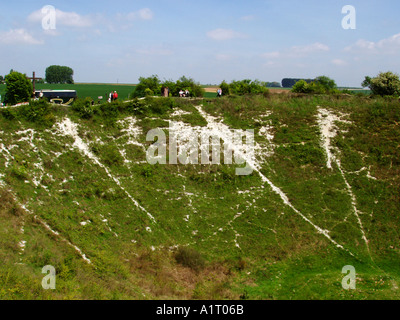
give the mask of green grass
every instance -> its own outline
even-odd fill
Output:
[[[108,105],[107,113],[99,106],[87,120],[71,108],[56,106],[48,110],[55,119],[55,124],[23,118],[16,110],[13,118],[7,113],[0,113],[1,143],[8,151],[0,151],[0,250],[0,299],[328,299],[399,299],[400,272],[399,221],[400,108],[397,101],[356,97],[271,95],[250,97],[228,97],[198,101],[175,99],[147,99],[138,106],[131,103]],[[330,231],[329,235],[353,254],[337,248],[284,202],[255,172],[249,176],[235,176],[235,165],[148,165],[145,150],[152,142],[145,141],[148,130],[168,126],[168,120],[181,121],[187,125],[203,128],[208,124],[195,107],[200,104],[208,114],[218,118],[231,128],[254,129],[256,142],[264,148],[271,147],[266,137],[258,133],[263,126],[271,126],[274,148],[270,156],[258,157],[261,172],[285,193],[293,206],[316,225]],[[349,123],[340,124],[341,132],[331,143],[338,148],[344,174],[356,198],[357,206],[369,244],[368,252],[352,209],[352,200],[347,191],[346,184],[337,166],[328,170],[317,124],[318,107],[344,114]],[[67,117],[77,125],[79,136],[99,162],[94,161],[74,147],[74,139],[58,134],[57,124]],[[57,270],[57,290],[47,292],[41,288],[41,268],[52,264]],[[353,264],[357,272],[357,289],[348,291],[342,288],[342,267]],[[76,245],[93,263],[88,265],[69,243]],[[128,194],[155,217],[156,223],[132,201]],[[139,129],[136,136],[126,135],[130,123]],[[41,221],[46,223],[61,236],[56,236],[47,230]],[[179,109],[187,113],[172,119],[172,113]],[[26,240],[24,252],[17,244]],[[34,214],[28,214],[20,205],[24,205]]]

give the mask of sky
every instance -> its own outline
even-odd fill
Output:
[[[75,82],[126,83],[137,83],[139,78],[158,75],[161,80],[177,80],[183,75],[203,84],[217,84],[228,81],[248,79],[279,83],[284,78],[313,78],[324,75],[334,79],[339,86],[359,87],[366,76],[375,76],[380,72],[391,71],[400,74],[400,0],[324,0],[287,0],[283,1],[259,0],[222,0],[216,1],[168,0],[60,1],[54,0],[40,1],[16,0],[0,2],[0,75],[7,75],[11,69],[31,75],[34,70],[37,76],[44,77],[46,68],[51,65],[61,65],[73,68]],[[345,5],[351,5],[355,11],[342,11]]]

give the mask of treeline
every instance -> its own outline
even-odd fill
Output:
[[[372,96],[393,97],[399,98],[400,94],[400,79],[398,74],[389,71],[380,73],[375,77],[371,77],[367,76],[361,84],[363,88],[367,87],[372,91]],[[310,81],[304,80],[298,80],[292,87],[291,91],[295,93],[316,94],[340,94],[342,93],[351,94],[352,92],[348,90],[339,90],[334,80],[326,76],[320,76],[315,79]]]
[[[135,88],[135,89],[130,96],[130,99],[153,96],[164,96],[164,89],[168,89],[168,97],[180,97],[180,91],[189,91],[190,97],[204,97],[205,91],[199,83],[195,82],[192,78],[182,77],[175,82],[170,80],[161,81],[157,75],[152,76],[147,78],[143,77],[139,78],[139,83]],[[269,92],[267,88],[268,86],[275,87],[280,87],[280,84],[276,82],[269,83],[256,80],[245,79],[238,81],[233,81],[230,83],[223,81],[219,86],[222,91],[222,96],[231,95],[264,94]]]
[[[314,81],[316,79],[306,79],[288,78],[284,78],[282,81],[282,87],[285,88],[291,88],[298,82],[302,80],[306,82],[306,83],[310,83]]]
[[[256,80],[245,79],[240,81],[233,81],[229,84],[224,80],[220,85],[222,92],[222,96],[231,95],[239,95],[262,94],[266,94],[270,91],[267,88],[267,83]]]
[[[180,91],[189,91],[190,97],[203,97],[205,92],[201,85],[190,78],[183,76],[175,82],[172,80],[167,80],[161,81],[157,75],[153,75],[147,78],[143,77],[139,78],[139,84],[135,88],[135,89],[130,96],[131,99],[144,97],[155,96],[164,96],[164,89],[168,89],[168,97],[177,97],[180,95]]]
[[[320,76],[315,79],[311,81],[307,82],[306,80],[300,80],[296,82],[293,86],[291,91],[295,93],[306,93],[321,94],[325,94],[340,93],[334,80],[326,76]]]

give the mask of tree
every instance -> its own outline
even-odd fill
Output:
[[[255,80],[253,81],[249,79],[243,79],[245,80],[237,81],[232,81],[229,85],[224,81],[220,86],[223,91],[223,95],[228,94],[242,95],[251,94],[261,94],[266,93],[269,91],[266,86],[266,83]],[[227,85],[229,87],[229,91],[227,87]]]
[[[296,82],[292,88],[292,92],[299,93],[307,93],[322,94],[333,93],[337,92],[337,86],[334,80],[326,76],[319,76],[313,81],[309,83],[308,84],[306,80],[301,80]]]
[[[151,91],[153,95],[160,95],[161,93],[161,82],[157,75],[151,75],[153,76],[147,78],[141,77],[139,79],[139,83],[135,88],[135,89],[131,95],[132,98],[138,98],[148,96],[150,92]]]
[[[220,85],[220,87],[222,91],[222,96],[225,96],[230,94],[230,88],[228,83],[224,80]]]
[[[303,80],[307,82],[308,83],[310,83],[315,80],[309,79],[304,79],[288,78],[284,78],[282,81],[282,87],[285,88],[292,88],[298,81]]]
[[[4,78],[1,74],[0,76],[0,84],[3,84],[4,82]]]
[[[321,86],[322,86],[322,88],[328,92],[331,92],[338,88],[334,80],[326,76],[319,76],[313,81],[317,84]]]
[[[171,96],[179,96],[179,90],[181,90],[177,88],[176,82],[175,82],[172,80],[164,80],[162,84],[162,88],[168,88],[170,97]]]
[[[179,90],[187,90],[189,91],[191,96],[194,97],[203,97],[204,93],[204,90],[199,83],[197,83],[191,78],[187,78],[186,76],[182,76],[181,78],[177,80],[176,84],[176,88],[179,93]],[[178,92],[177,95],[179,94]]]
[[[5,103],[13,105],[23,102],[28,102],[33,93],[33,87],[31,82],[26,75],[18,72],[13,71],[12,73],[8,74],[5,78],[6,85],[5,98]]]
[[[295,93],[309,93],[311,89],[308,83],[304,80],[299,80],[301,81],[296,82],[292,88],[291,91]]]
[[[267,82],[266,85],[267,87],[274,88],[281,88],[281,83],[277,82]]]
[[[369,87],[373,94],[378,95],[385,96],[396,95],[400,95],[400,82],[399,75],[395,74],[391,72],[384,72],[386,73],[381,72],[377,77],[373,78],[367,76],[361,85],[364,87]]]
[[[73,76],[74,72],[73,71],[70,67],[64,66],[53,65],[49,67],[46,70],[45,74],[46,82],[50,84],[72,84],[74,83]]]

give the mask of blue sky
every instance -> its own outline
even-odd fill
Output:
[[[3,1],[0,5],[0,74],[5,75],[12,69],[29,74],[36,70],[37,76],[43,76],[47,67],[54,64],[68,66],[74,69],[75,82],[137,83],[139,77],[156,74],[162,79],[175,80],[184,75],[204,84],[217,84],[224,80],[257,79],[263,81],[280,81],[286,77],[313,78],[322,74],[334,78],[339,86],[359,86],[366,75],[373,76],[384,70],[400,73],[400,2],[396,0],[373,1],[369,0],[281,1],[259,0],[238,1],[145,0],[127,1],[123,0],[105,1],[17,1]],[[342,29],[342,7],[351,4],[356,10],[356,30]],[[43,30],[42,21],[45,16],[41,10],[46,4],[56,8],[56,30]]]

